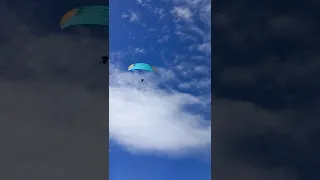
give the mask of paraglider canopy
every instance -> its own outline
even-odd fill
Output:
[[[128,71],[144,71],[155,72],[155,68],[152,66],[148,64],[144,63],[136,63],[132,64],[128,67]]]
[[[96,5],[98,6],[84,6],[78,7],[67,12],[62,18],[60,22],[60,25],[61,29],[76,25],[101,25],[108,26],[109,22],[109,7],[107,6],[102,6]]]
[[[155,72],[155,68],[152,66],[148,64],[144,63],[133,63],[135,64],[131,64],[128,68],[128,71],[132,71],[137,72],[135,71],[146,72]],[[141,82],[145,81],[144,80],[142,77]]]

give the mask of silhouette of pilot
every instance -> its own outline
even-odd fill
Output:
[[[102,61],[98,64],[106,64],[108,62],[109,58],[109,56],[103,56],[101,57]]]

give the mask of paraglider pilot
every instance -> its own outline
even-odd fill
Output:
[[[109,58],[109,56],[103,56],[101,57],[102,61],[98,64],[106,64],[108,62]]]
[[[141,82],[145,81],[143,80],[145,79],[141,79]]]

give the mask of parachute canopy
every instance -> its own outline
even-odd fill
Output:
[[[131,64],[128,68],[128,71],[144,71],[155,72],[155,68],[148,64],[144,63],[133,63],[135,64]]]
[[[108,26],[109,22],[109,7],[107,6],[82,6],[71,10],[66,13],[62,18],[60,22],[60,25],[61,29],[68,28],[66,27],[77,25],[99,25]]]

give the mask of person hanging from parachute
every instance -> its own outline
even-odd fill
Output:
[[[108,62],[109,58],[109,56],[103,56],[101,57],[102,61],[98,64],[106,64]]]
[[[88,6],[83,6],[75,8],[65,13],[60,22],[60,27],[62,30],[68,27],[82,25],[93,25],[108,26],[109,24],[109,6],[95,5],[86,5]],[[103,56],[101,57],[102,61],[98,64],[106,64],[109,60],[109,56],[107,55],[108,56]]]
[[[128,68],[128,71],[137,72],[156,72],[155,68],[152,66],[146,63],[133,63],[135,64],[131,64]],[[144,80],[142,77],[141,82],[144,82]]]

